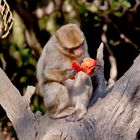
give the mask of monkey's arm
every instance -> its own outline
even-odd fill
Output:
[[[62,70],[55,68],[48,68],[46,67],[43,74],[44,74],[44,78],[46,81],[47,82],[51,82],[56,81],[54,82],[59,82],[63,83],[66,79],[69,79],[74,78],[74,77],[76,73],[77,72],[73,69],[70,69]]]

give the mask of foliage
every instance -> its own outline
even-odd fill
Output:
[[[12,30],[9,36],[5,39],[1,39],[0,46],[0,65],[5,71],[11,80],[14,85],[24,94],[26,89],[27,85],[32,85],[37,86],[36,73],[36,63],[43,47],[48,40],[51,35],[62,25],[71,22],[75,23],[80,25],[85,34],[89,48],[89,52],[91,57],[95,57],[97,48],[102,40],[106,46],[105,51],[105,70],[106,78],[109,78],[110,66],[109,60],[108,56],[112,55],[116,59],[118,71],[118,78],[129,68],[137,54],[139,49],[140,43],[139,39],[140,37],[140,25],[139,21],[140,11],[140,4],[139,0],[73,0],[40,0],[42,1],[32,0],[29,1],[25,0],[7,0],[10,7],[14,16],[14,22]],[[35,96],[32,99],[31,108],[32,106],[33,111],[41,110],[44,114],[45,110],[42,99],[38,94],[38,89]],[[5,115],[1,116],[2,119]],[[1,27],[1,21],[0,26]]]

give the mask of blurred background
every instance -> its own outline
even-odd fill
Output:
[[[79,25],[84,33],[88,43],[89,53],[92,58],[96,58],[96,52],[101,42],[104,42],[105,46],[104,50],[105,70],[105,77],[107,81],[110,77],[115,80],[119,79],[128,69],[133,63],[133,61],[139,53],[140,43],[140,0],[7,0],[14,17],[14,22],[13,27],[9,34],[7,38],[0,40],[0,66],[6,73],[12,82],[18,89],[23,96],[27,86],[30,85],[37,86],[36,73],[36,63],[45,44],[58,28],[65,24],[70,23],[75,23]],[[12,125],[6,116],[5,112],[0,106],[0,140],[17,140],[16,135],[12,126]],[[39,95],[37,89],[35,94],[32,98],[31,107],[34,112],[40,110],[43,114],[46,110],[44,106],[42,98]]]

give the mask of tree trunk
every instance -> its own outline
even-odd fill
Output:
[[[29,105],[30,101],[30,98],[34,92],[34,87],[28,86],[25,96],[21,96],[19,92],[13,85],[7,77],[1,68],[0,71],[0,103],[6,112],[13,125],[19,139],[20,140],[133,140],[140,139],[140,85],[140,55],[137,57],[132,66],[114,85],[107,85],[105,82],[103,72],[104,72],[103,52],[103,46],[101,45],[98,51],[97,56],[97,62],[101,65],[100,69],[96,71],[96,77],[94,77],[97,86],[94,91],[94,95],[93,97],[92,104],[88,110],[88,112],[81,121],[73,122],[68,122],[64,119],[50,119],[46,114],[42,116],[38,113],[34,114],[31,110]]]

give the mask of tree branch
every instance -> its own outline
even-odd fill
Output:
[[[35,88],[30,86],[27,89],[26,95],[22,97],[19,92],[10,81],[6,75],[0,67],[0,69],[0,103],[6,112],[8,117],[11,121],[16,131],[18,136],[21,137],[21,135],[25,135],[27,131],[25,128],[28,129],[28,126],[26,125],[32,124],[34,117],[34,115],[30,109],[29,105],[30,101],[30,98],[34,92]]]
[[[47,112],[45,115],[41,116],[37,114],[33,114],[29,106],[30,98],[34,91],[34,87],[28,87],[27,91],[25,96],[21,96],[19,92],[12,84],[3,71],[0,68],[0,103],[5,110],[15,129],[17,133],[19,140],[55,140],[53,139],[62,140],[67,140],[71,139],[76,140],[122,140],[133,140],[139,138],[140,118],[139,114],[140,110],[140,55],[137,57],[132,66],[112,87],[108,89],[108,87],[105,83],[103,72],[103,44],[101,44],[97,54],[97,63],[101,64],[101,69],[97,70],[97,75],[95,80],[97,80],[97,84],[102,84],[97,86],[97,89],[103,89],[101,93],[106,93],[101,99],[99,92],[98,98],[90,108],[89,108],[87,113],[82,120],[75,122],[66,122],[65,118],[63,119],[49,119]],[[101,90],[96,90],[96,92],[99,91]]]

